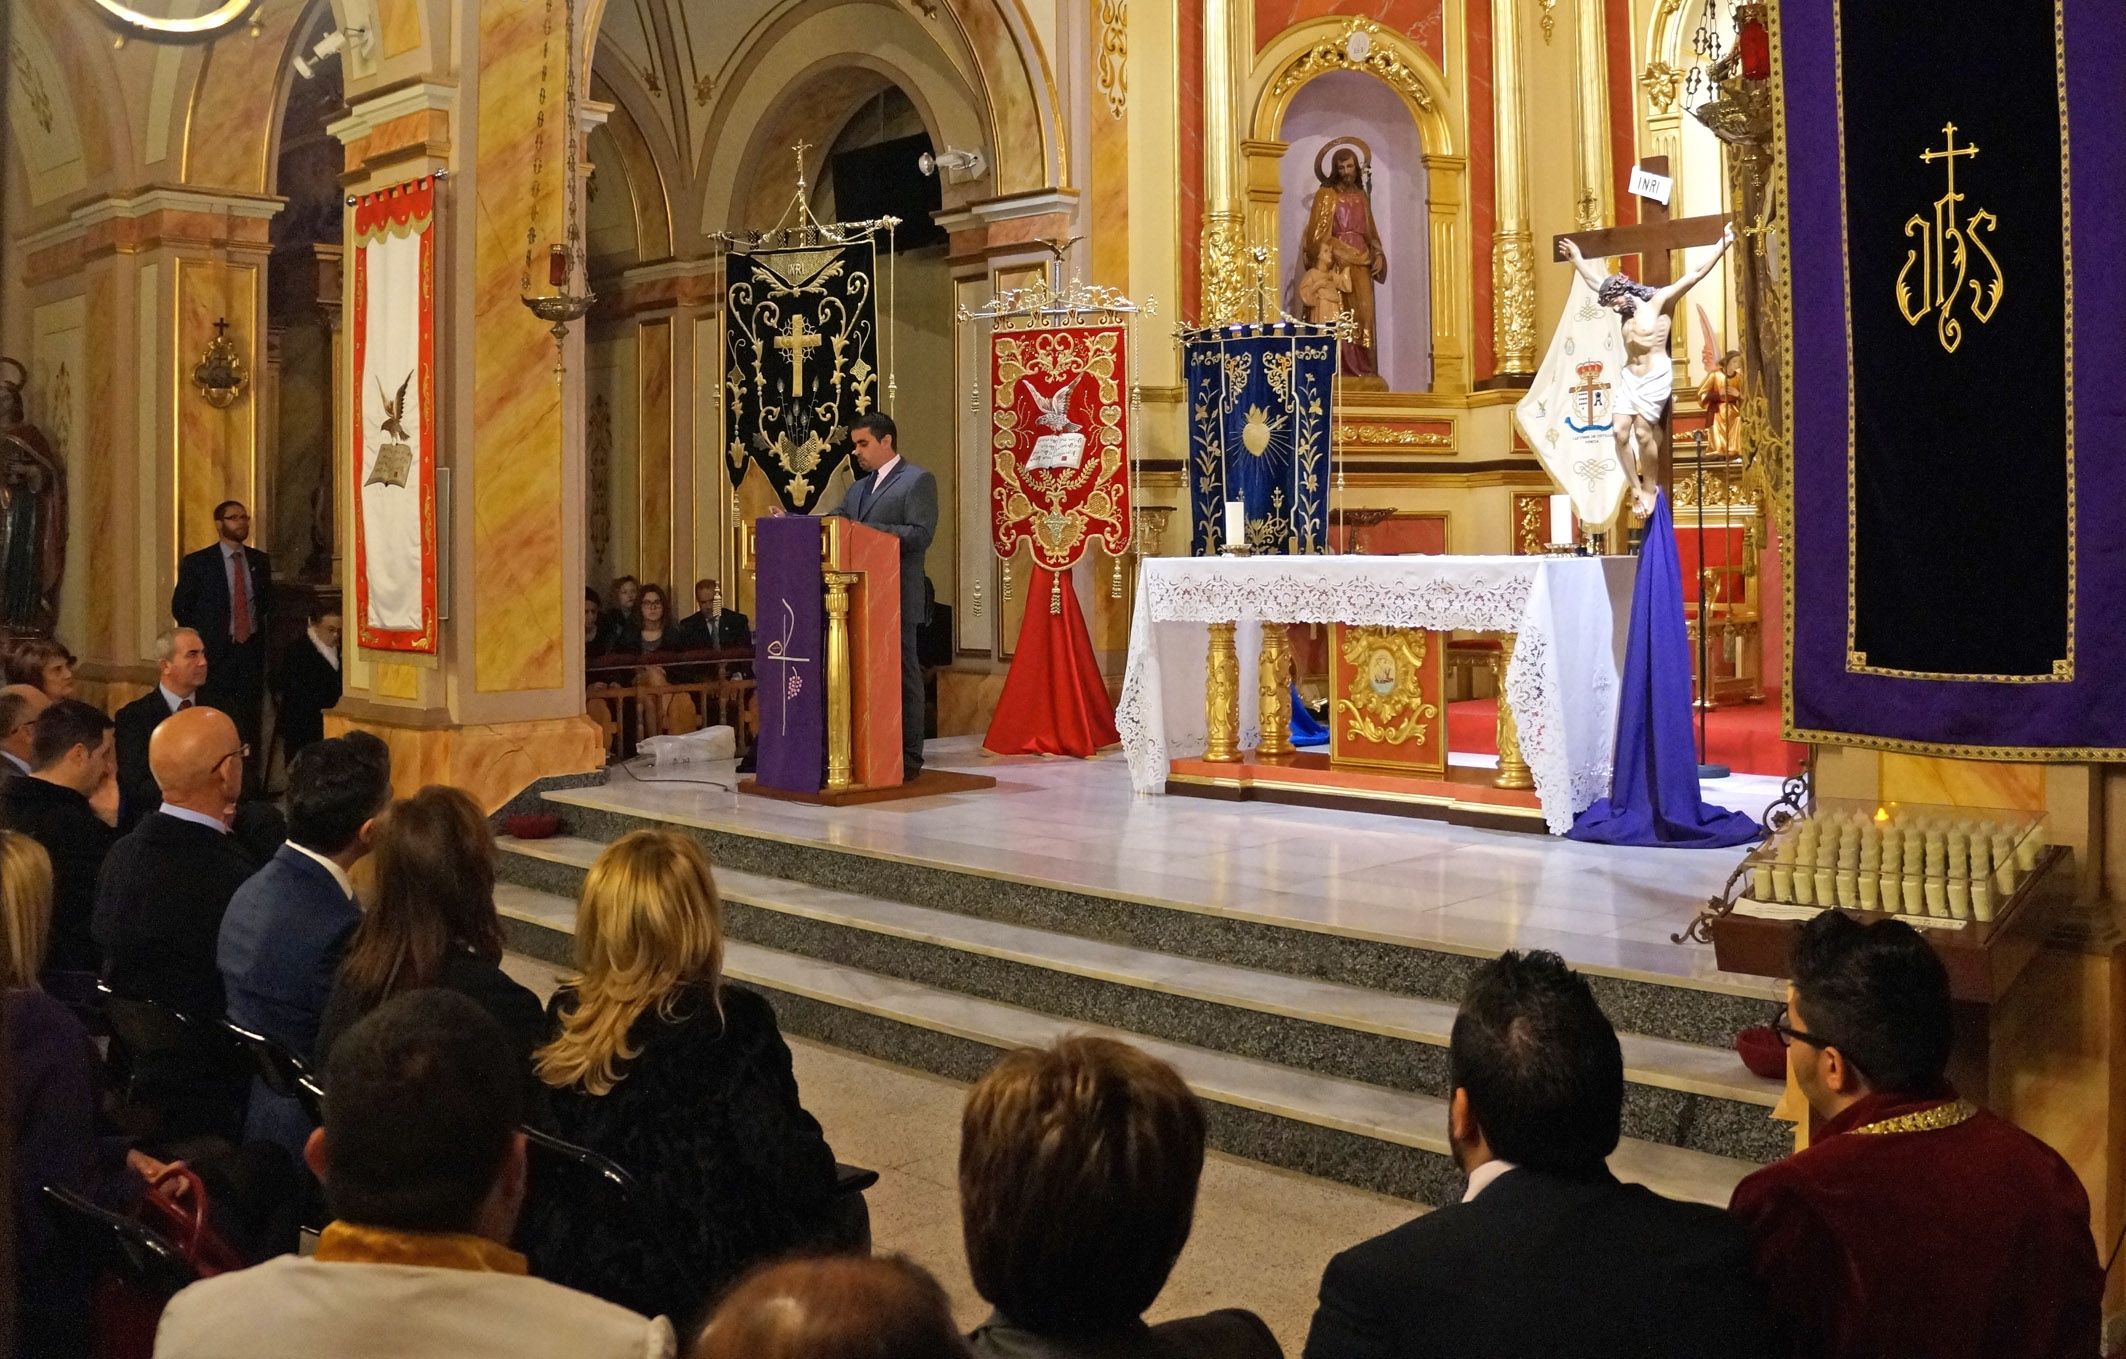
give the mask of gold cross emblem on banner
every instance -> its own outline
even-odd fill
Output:
[[[1981,232],[1991,235],[1999,223],[1992,212],[1978,208],[1959,222],[1957,208],[1964,198],[1955,185],[1956,159],[1975,157],[1981,148],[1969,143],[1959,149],[1953,140],[1958,127],[1953,122],[1944,125],[1944,148],[1920,153],[1924,163],[1943,162],[1947,179],[1946,192],[1932,204],[1932,214],[1915,214],[1904,223],[1903,234],[1918,241],[1918,248],[1910,251],[1895,283],[1900,314],[1914,327],[1931,314],[1936,318],[1937,339],[1946,352],[1954,353],[1963,339],[1963,326],[1953,313],[1967,283],[1970,290],[1967,304],[1970,315],[1983,325],[1995,312],[2006,285],[1997,259],[1979,238]],[[1989,280],[1970,277],[1973,253],[1983,257]],[[1916,266],[1918,273],[1916,294],[1911,276]]]
[[[803,314],[792,318],[785,331],[774,339],[773,346],[788,353],[792,374],[792,396],[800,395],[804,389],[803,372],[806,352],[819,347],[824,340],[820,333],[809,329]]]

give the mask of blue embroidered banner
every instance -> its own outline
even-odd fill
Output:
[[[1193,526],[1192,555],[1210,555],[1223,545],[1224,507],[1229,499],[1244,502],[1246,544],[1255,553],[1312,553],[1327,550],[1333,387],[1337,358],[1336,335],[1331,327],[1297,322],[1272,322],[1193,331],[1182,337],[1189,420],[1188,484]]]

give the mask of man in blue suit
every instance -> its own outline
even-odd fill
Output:
[[[370,745],[342,738],[321,741],[301,751],[288,772],[288,838],[275,855],[234,893],[220,927],[217,959],[227,998],[227,1016],[234,1024],[275,1039],[308,1060],[341,958],[360,918],[348,872],[369,850],[373,825],[389,803],[389,770]],[[246,1125],[246,1140],[272,1140],[299,1155],[311,1125],[293,1101],[276,1099],[254,1085]]]
[[[901,663],[903,711],[904,781],[913,781],[922,769],[925,707],[916,633],[924,620],[926,592],[924,558],[938,526],[937,482],[928,471],[902,458],[897,451],[897,427],[891,417],[875,411],[856,418],[851,427],[856,459],[864,474],[852,483],[839,506],[828,512],[894,535],[900,542]]]

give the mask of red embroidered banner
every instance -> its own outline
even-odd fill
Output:
[[[425,177],[360,197],[353,209],[352,438],[354,553],[352,620],[359,646],[373,650],[433,654],[437,651],[436,389],[434,359],[435,180]]]
[[[1128,548],[1132,532],[1129,472],[1127,332],[1121,324],[1006,329],[992,335],[992,540],[998,555],[1009,560],[1022,540],[1030,542],[1035,563],[1054,572],[1067,571],[1095,540],[1116,557]]]

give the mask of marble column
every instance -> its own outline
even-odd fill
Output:
[[[1528,177],[1525,155],[1524,90],[1516,0],[1492,0],[1495,209],[1493,276],[1495,293],[1494,334],[1497,374],[1502,378],[1531,378],[1536,368],[1535,281],[1536,262],[1528,208]]]
[[[1606,21],[1604,0],[1574,0],[1575,104],[1575,228],[1582,231],[1598,229],[1614,223],[1608,92]]]
[[[1204,217],[1201,239],[1202,273],[1202,324],[1223,324],[1246,315],[1251,283],[1244,255],[1247,244],[1243,201],[1245,174],[1241,152],[1243,124],[1242,92],[1253,57],[1253,0],[1203,0],[1203,75]]]
[[[328,718],[328,733],[360,727],[389,744],[401,793],[429,782],[455,783],[492,809],[540,776],[594,769],[603,761],[600,734],[583,710],[580,602],[583,585],[583,361],[580,323],[562,348],[519,300],[527,224],[541,243],[562,240],[564,186],[564,122],[548,116],[543,146],[534,146],[542,55],[540,14],[527,7],[488,6],[478,15],[477,55],[459,86],[422,82],[351,100],[349,115],[329,129],[345,144],[347,191],[353,195],[447,170],[438,198],[437,428],[439,488],[440,643],[433,657],[348,649],[345,699]],[[550,44],[552,114],[559,114],[561,42]],[[340,497],[340,537],[352,543],[352,506]],[[340,391],[352,410],[354,373],[343,364]],[[453,135],[469,121],[478,131],[469,142]],[[353,475],[342,451],[341,485]],[[534,185],[534,155],[545,162]]]

